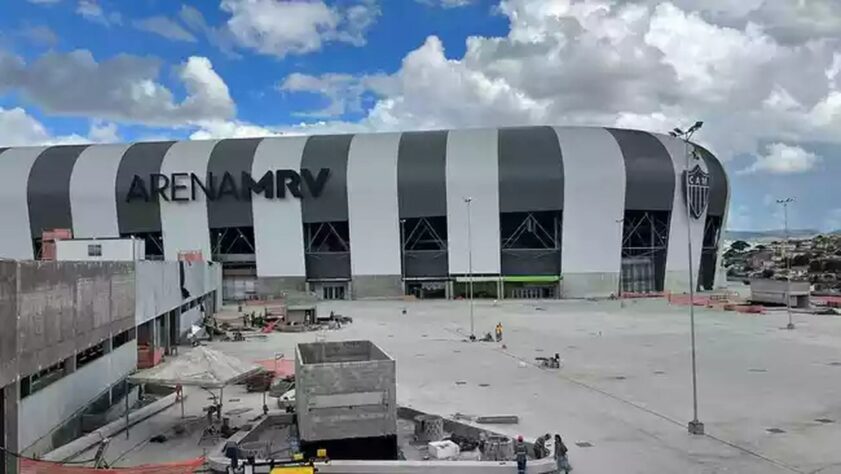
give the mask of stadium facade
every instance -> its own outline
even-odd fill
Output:
[[[688,291],[687,227],[691,229],[693,265],[701,288],[713,288],[719,275],[721,240],[728,201],[728,181],[721,163],[705,149],[668,136],[633,130],[542,126],[534,127],[319,136],[14,148],[0,150],[0,258],[38,259],[44,229],[71,228],[74,238],[113,238],[135,236],[146,240],[147,258],[175,260],[185,252],[200,252],[204,259],[223,262],[226,296],[239,297],[308,289],[325,298],[385,297],[411,293],[426,297],[463,295],[470,280],[480,297],[594,297],[614,295],[620,286],[627,292]],[[684,173],[689,173],[689,209],[684,194]]]

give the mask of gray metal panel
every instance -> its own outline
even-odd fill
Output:
[[[429,250],[425,251],[406,251],[404,256],[405,262],[405,276],[410,278],[414,277],[418,278],[423,277],[435,277],[448,278],[449,274],[448,263],[448,255],[447,251],[435,250]]]
[[[72,215],[70,199],[70,180],[73,168],[79,156],[88,145],[76,145],[74,146],[59,146],[48,148],[41,153],[35,161],[29,174],[27,186],[27,191],[31,233],[33,238],[39,238],[45,229],[61,228],[72,229]],[[91,183],[92,187],[98,183]]]
[[[325,168],[330,169],[330,176],[320,196],[316,198],[309,195],[307,187],[302,183],[302,217],[304,223],[348,221],[347,172],[348,153],[353,135],[332,135],[330,136],[313,136],[308,139],[304,149],[301,161],[301,170],[309,170],[313,176],[317,176],[320,169]]]
[[[117,174],[116,189],[117,211],[120,234],[131,234],[143,232],[161,232],[160,206],[156,201],[144,202],[136,199],[129,204],[126,200],[134,175],[140,175],[148,183],[150,173],[159,173],[165,154],[175,142],[152,142],[134,144],[126,152],[122,158]]]
[[[557,210],[563,209],[564,201],[564,175],[562,153],[557,135],[553,128],[547,126],[533,127],[504,128],[499,130],[499,186],[500,212],[527,212]]]
[[[502,274],[512,276],[556,275],[561,275],[561,256],[559,251],[555,251],[538,249],[506,249],[502,251],[501,265]]]
[[[255,151],[262,138],[251,138],[249,139],[228,139],[220,141],[212,151],[208,165],[208,172],[213,174],[218,181],[225,172],[231,173],[241,192],[245,191],[240,186],[242,172],[251,174]],[[251,198],[250,194],[237,199],[227,196],[223,199],[208,201],[207,206],[209,228],[214,229],[230,227],[253,227],[253,218]],[[254,179],[260,179],[256,175]]]
[[[707,215],[718,216],[723,217],[725,212],[727,199],[728,186],[726,173],[720,161],[711,153],[706,148],[696,145],[707,166],[710,177],[710,194]]]
[[[307,278],[312,279],[345,278],[350,279],[351,275],[350,256],[350,252],[337,252],[333,253],[307,253],[305,256],[305,261],[307,272]]]
[[[670,156],[663,144],[652,134],[645,132],[633,130],[623,130],[608,128],[610,132],[619,144],[625,161],[626,179],[625,210],[671,211],[674,199],[675,183],[675,170]]]
[[[398,189],[399,215],[401,219],[447,215],[446,192],[446,161],[447,131],[431,131],[429,132],[406,132],[401,135],[398,156]]]

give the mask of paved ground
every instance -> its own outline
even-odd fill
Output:
[[[756,316],[697,309],[699,417],[706,424],[707,436],[687,435],[686,424],[692,414],[688,316],[686,307],[670,307],[661,301],[638,301],[621,308],[617,302],[552,301],[544,302],[476,302],[476,333],[490,332],[499,320],[505,327],[505,344],[463,342],[469,329],[468,302],[339,302],[322,304],[318,311],[352,315],[355,323],[341,330],[290,335],[276,333],[265,339],[238,343],[216,342],[211,345],[247,360],[271,358],[278,351],[290,356],[295,343],[317,339],[371,339],[397,359],[399,403],[448,416],[458,412],[473,415],[518,414],[521,424],[495,427],[497,431],[532,438],[543,432],[560,432],[570,448],[570,457],[577,473],[727,472],[742,473],[841,473],[841,317],[797,315],[797,330],[785,331],[785,313]],[[565,367],[556,371],[542,370],[533,365],[535,357],[560,352]],[[580,447],[575,443],[590,443],[593,447]]]

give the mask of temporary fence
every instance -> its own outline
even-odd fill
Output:
[[[145,465],[133,467],[102,469],[80,466],[73,466],[59,463],[40,461],[24,458],[20,460],[20,474],[191,474],[204,465],[205,459],[201,457],[194,459],[167,463]]]

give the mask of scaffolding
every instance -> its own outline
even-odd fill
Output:
[[[665,267],[668,244],[670,220],[670,211],[625,211],[623,223],[622,252],[622,292],[646,293],[663,291],[665,279]]]

